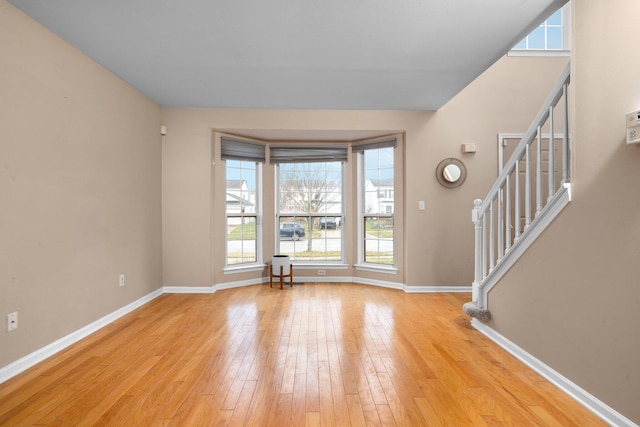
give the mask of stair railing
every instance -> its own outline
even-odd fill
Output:
[[[487,307],[487,296],[489,291],[550,222],[570,200],[570,165],[569,104],[568,88],[570,81],[570,64],[568,64],[534,120],[500,173],[484,200],[475,199],[472,215],[475,231],[475,262],[474,281],[472,285],[472,302],[464,305],[465,312],[471,316],[486,320],[491,317]]]

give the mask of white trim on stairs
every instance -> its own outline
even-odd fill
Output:
[[[613,426],[626,427],[640,427],[631,421],[550,367],[521,348],[493,329],[477,319],[472,319],[471,324],[475,329],[482,333],[516,358],[553,384],[566,394],[571,397],[606,422]]]
[[[478,307],[486,310],[487,304],[488,294],[491,290],[531,245],[571,201],[571,197],[570,184],[564,184],[552,198],[541,212],[524,231],[520,237],[506,253],[496,266],[487,276],[479,287],[479,296]]]

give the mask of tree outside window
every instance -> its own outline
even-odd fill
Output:
[[[291,256],[293,260],[316,261],[339,261],[343,260],[342,247],[342,233],[343,203],[342,184],[343,167],[342,162],[295,162],[278,164],[278,237],[279,253]]]

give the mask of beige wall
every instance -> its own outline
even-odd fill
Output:
[[[0,333],[0,367],[42,347],[161,287],[161,139],[159,135],[161,108],[4,1],[0,0],[0,209],[0,314],[2,318]],[[19,311],[19,328],[9,334],[5,328],[5,315],[14,311]],[[118,287],[119,273],[125,273],[126,287]]]
[[[640,58],[636,53],[636,28],[622,24],[631,16],[640,16],[640,3],[634,0],[594,1],[572,3],[574,24],[572,90],[575,95],[573,117],[573,200],[560,216],[489,295],[489,307],[494,317],[490,326],[636,423],[640,423],[640,336],[637,325],[640,290],[640,197],[634,187],[640,180],[640,147],[625,145],[625,113],[640,108]]]
[[[404,179],[404,213],[395,212],[404,223],[403,252],[398,276],[329,269],[327,275],[343,276],[350,275],[417,286],[470,285],[473,277],[473,233],[470,215],[473,199],[484,195],[497,174],[497,132],[524,132],[567,62],[567,58],[503,58],[438,112],[259,110],[163,109],[163,121],[169,128],[169,134],[163,138],[163,254],[164,284],[170,286],[205,286],[260,277],[266,273],[222,274],[224,247],[222,208],[216,201],[215,192],[222,190],[220,164],[212,165],[212,129],[321,130],[399,130],[405,132]],[[435,180],[435,168],[440,161],[449,157],[460,157],[469,169],[466,184],[456,189],[444,189]],[[265,201],[272,201],[272,170],[267,164],[265,175]],[[461,142],[475,142],[479,147],[476,155],[460,155]],[[426,201],[426,211],[418,211],[418,200]],[[264,255],[271,255],[272,240],[268,240]]]

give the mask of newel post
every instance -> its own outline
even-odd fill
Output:
[[[474,202],[474,207],[472,210],[472,220],[474,224],[475,232],[475,264],[474,281],[472,285],[472,300],[476,305],[480,306],[479,301],[480,288],[483,278],[482,276],[483,272],[482,264],[483,256],[482,252],[483,250],[483,219],[480,213],[480,208],[482,204],[482,200],[477,198]]]
[[[463,305],[463,311],[470,316],[485,321],[490,319],[491,315],[486,306],[486,302],[483,296],[480,288],[483,280],[483,266],[484,254],[485,246],[483,236],[483,228],[484,218],[481,212],[482,200],[476,198],[472,212],[472,220],[474,224],[475,232],[475,262],[474,281],[472,284],[472,301]]]

